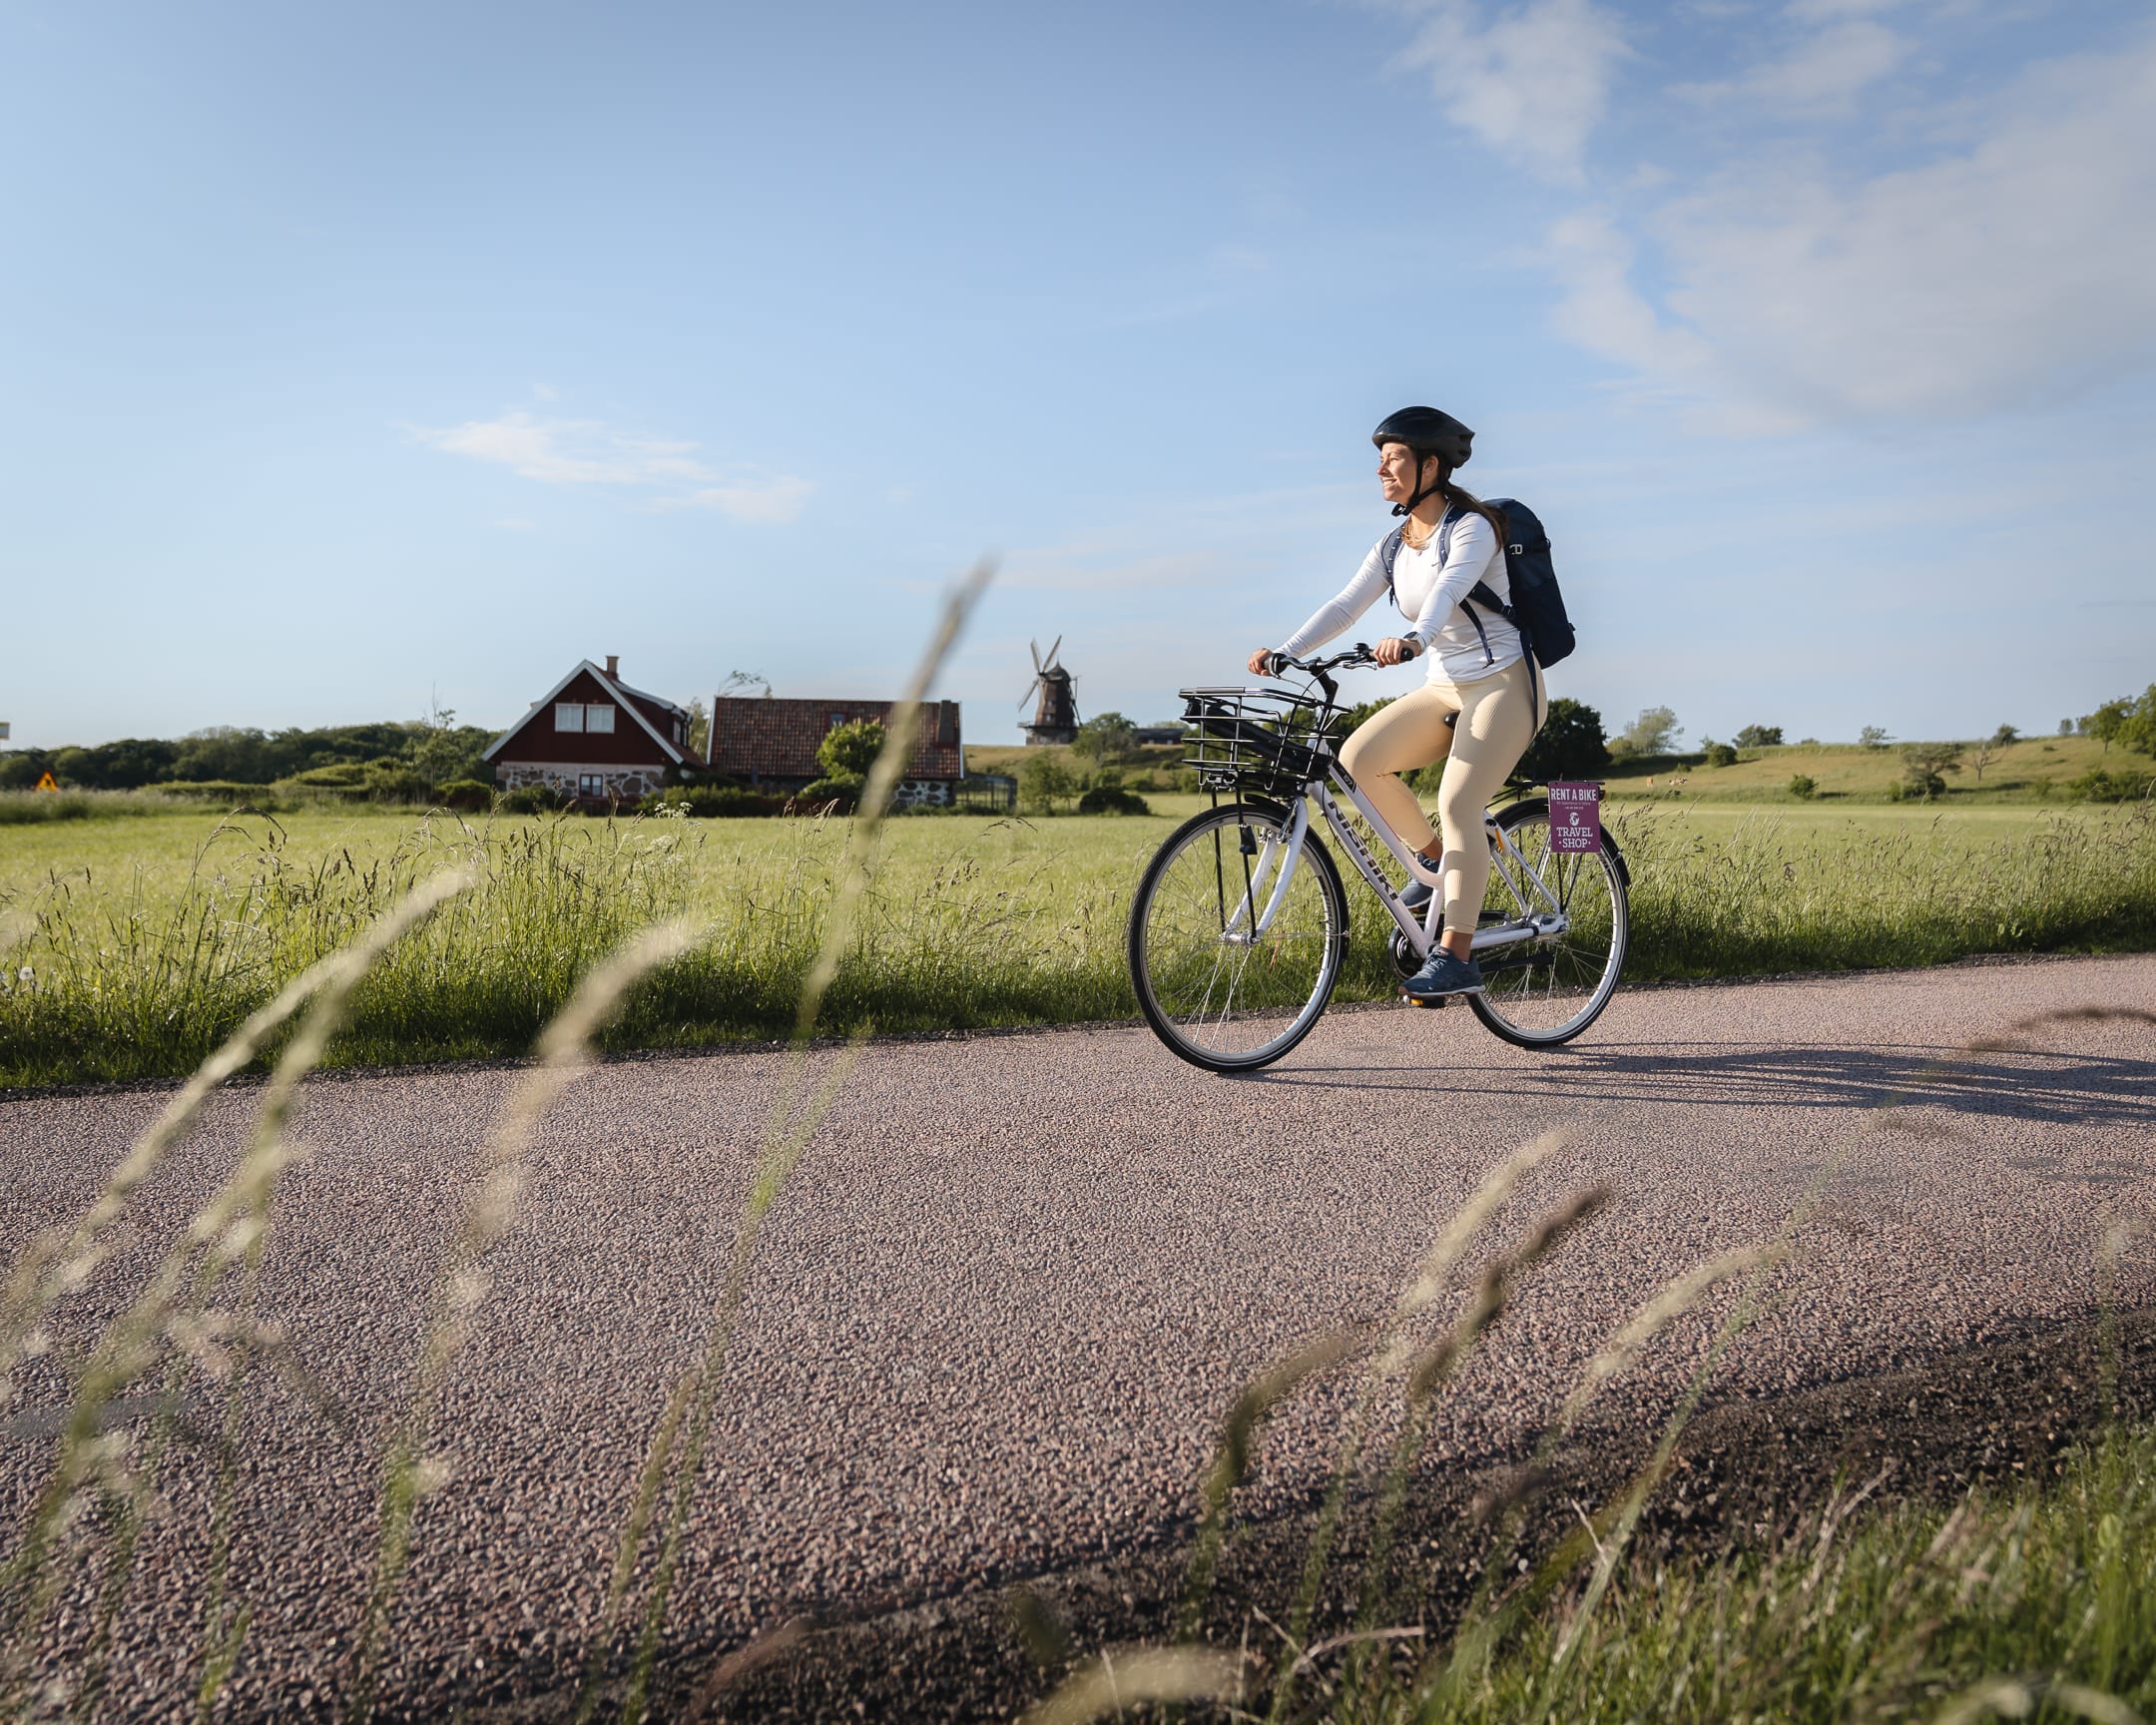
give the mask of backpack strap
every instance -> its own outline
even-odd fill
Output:
[[[1476,602],[1505,618],[1521,637],[1523,654],[1530,668],[1530,687],[1534,699],[1537,728],[1540,721],[1540,693],[1531,635],[1512,607],[1499,599],[1486,582],[1478,580],[1459,605],[1475,629],[1483,650],[1486,666],[1494,662],[1483,623],[1473,607]],[[1391,531],[1380,544],[1380,558],[1386,580],[1388,600],[1397,606],[1393,574],[1404,533],[1404,523]],[[1449,546],[1449,529],[1462,510],[1449,506],[1439,523],[1436,535],[1438,570],[1441,574]],[[1500,547],[1500,554],[1507,554],[1511,547]]]

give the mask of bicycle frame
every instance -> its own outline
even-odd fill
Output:
[[[1296,795],[1287,833],[1265,842],[1254,865],[1246,865],[1244,896],[1232,914],[1227,913],[1223,880],[1223,937],[1233,943],[1255,942],[1269,930],[1292,886],[1314,804],[1358,873],[1375,894],[1418,959],[1426,956],[1437,936],[1442,915],[1441,876],[1401,842],[1341,768],[1324,736],[1324,721],[1337,711],[1338,685],[1328,672],[1342,663],[1373,663],[1368,646],[1359,643],[1351,653],[1316,662],[1275,658],[1311,675],[1326,696],[1312,749],[1325,770],[1306,779]],[[1485,830],[1492,855],[1492,870],[1512,898],[1516,916],[1491,927],[1478,927],[1469,943],[1474,954],[1561,935],[1571,925],[1561,902],[1485,810]],[[1421,918],[1402,903],[1341,805],[1344,798],[1412,878],[1434,889]],[[1256,910],[1262,892],[1266,908]]]
[[[1324,778],[1306,783],[1296,801],[1286,834],[1267,840],[1249,871],[1244,895],[1223,929],[1231,943],[1259,939],[1269,930],[1293,883],[1314,805],[1356,870],[1377,897],[1418,957],[1426,957],[1442,916],[1442,900],[1434,893],[1420,918],[1402,902],[1341,805],[1344,798],[1412,877],[1436,888],[1442,881],[1389,828],[1335,763]],[[1568,916],[1533,866],[1486,816],[1493,874],[1503,880],[1518,912],[1516,919],[1475,931],[1469,946],[1477,953],[1562,934],[1569,926]],[[1250,933],[1239,932],[1262,894],[1265,902]],[[1545,907],[1538,912],[1533,906],[1535,898]]]

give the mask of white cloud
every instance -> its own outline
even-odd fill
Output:
[[[445,428],[413,427],[418,440],[450,453],[509,467],[520,476],[550,485],[612,487],[644,492],[659,506],[712,508],[740,520],[769,523],[795,520],[812,488],[808,481],[788,475],[770,476],[721,472],[700,458],[696,443],[631,434],[592,419],[543,418],[521,409]]]
[[[1894,10],[1901,0],[1793,0],[1785,10],[1785,16],[1801,22],[1822,22]]]
[[[1676,86],[1675,93],[1703,100],[1738,100],[1780,113],[1815,114],[1847,112],[1862,91],[1901,66],[1911,46],[1897,34],[1868,19],[1844,21],[1804,37],[1782,57],[1760,63],[1732,81]]]
[[[1446,117],[1498,153],[1555,183],[1580,183],[1588,137],[1605,113],[1613,68],[1628,52],[1616,15],[1585,0],[1535,0],[1484,23],[1475,0],[1432,0],[1410,8],[1422,21],[1403,57],[1405,64],[1427,70],[1435,99]]]
[[[1670,325],[1631,285],[1635,248],[1605,212],[1588,210],[1556,222],[1548,233],[1549,256],[1566,290],[1553,317],[1560,332],[1587,350],[1642,372],[1679,376],[1697,375],[1707,359],[1706,349],[1692,331]]]
[[[1792,172],[1769,165],[1732,171],[1654,220],[1672,284],[1665,303],[1705,341],[1725,389],[1815,417],[1966,414],[2050,398],[2093,377],[2156,357],[2156,331],[2147,312],[2156,272],[2156,39],[2118,56],[2061,63],[2032,73],[1996,107],[1981,142],[1915,167],[1844,184],[1819,167]]]
[[[690,506],[714,508],[738,519],[779,524],[797,519],[812,487],[808,481],[792,476],[780,476],[765,480],[746,480],[735,483],[701,488],[682,500]]]
[[[2083,56],[2030,69],[2005,91],[1951,110],[1957,141],[1913,165],[1861,177],[1829,167],[1830,152],[1741,156],[1630,224],[1600,205],[1553,224],[1546,253],[1562,289],[1554,321],[1568,339],[1631,370],[1645,395],[1703,405],[1721,428],[1754,430],[1817,422],[1957,418],[2056,400],[2097,379],[2156,360],[2156,322],[2147,314],[2156,268],[2156,36],[2105,57]],[[1641,286],[1643,260],[1658,287]]]

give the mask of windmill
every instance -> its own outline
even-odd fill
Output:
[[[1022,726],[1029,746],[1073,743],[1079,724],[1072,692],[1072,674],[1056,662],[1061,639],[1059,634],[1044,660],[1035,641],[1029,642],[1035,676],[1019,699],[1020,708],[1039,692],[1033,723]]]

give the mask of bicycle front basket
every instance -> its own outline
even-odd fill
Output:
[[[1185,703],[1184,720],[1195,752],[1183,762],[1198,772],[1201,789],[1288,798],[1325,773],[1330,754],[1324,729],[1327,718],[1323,705],[1310,697],[1286,691],[1233,687],[1180,690]]]

